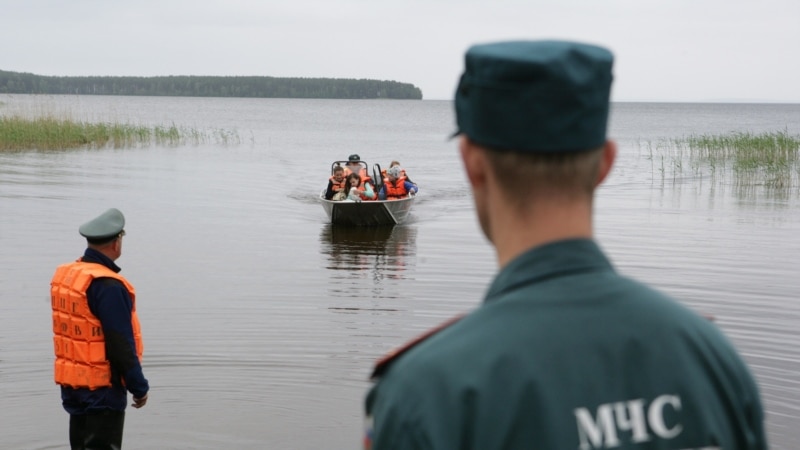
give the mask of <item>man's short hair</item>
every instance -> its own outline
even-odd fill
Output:
[[[543,195],[552,198],[572,199],[591,198],[595,188],[602,152],[601,148],[581,152],[535,153],[515,152],[484,148],[487,154],[490,168],[510,201],[523,209],[533,196]]]

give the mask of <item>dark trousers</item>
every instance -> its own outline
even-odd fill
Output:
[[[71,450],[121,450],[125,411],[106,411],[101,413],[82,415],[70,415],[70,426],[69,433]]]

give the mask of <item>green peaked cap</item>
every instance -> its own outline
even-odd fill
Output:
[[[581,151],[600,147],[605,143],[612,75],[613,55],[607,49],[593,45],[563,41],[510,41],[476,45],[469,48],[465,56],[465,67],[455,94],[455,106],[458,131],[481,145],[500,150],[547,153]]]
[[[100,240],[109,239],[121,233],[125,224],[125,220],[123,215],[117,208],[111,208],[106,211],[97,217],[85,223],[79,227],[79,233],[83,236],[90,240]]]

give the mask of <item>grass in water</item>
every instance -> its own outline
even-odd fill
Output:
[[[227,145],[241,142],[236,132],[218,132],[208,133],[188,128],[180,128],[174,125],[153,127],[120,123],[93,123],[74,120],[68,117],[58,117],[47,115],[31,118],[18,115],[0,116],[0,151],[31,150],[59,150],[75,148],[103,148],[107,147],[120,148],[153,144],[171,146],[189,143],[196,145],[210,140]]]
[[[719,135],[695,135],[659,142],[655,147],[663,161],[664,156],[673,162],[670,173],[674,180],[683,176],[684,162],[692,169],[692,175],[699,178],[708,173],[714,178],[723,178],[728,174],[732,174],[734,183],[738,186],[753,186],[762,185],[770,188],[787,189],[796,187],[800,173],[800,137],[791,135],[786,131],[757,133],[741,132]],[[652,159],[654,155],[652,145],[648,142]],[[662,168],[661,173],[662,179],[668,176]]]

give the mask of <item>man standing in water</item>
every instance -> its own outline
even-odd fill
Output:
[[[610,172],[618,148],[606,136],[613,58],[608,50],[592,45],[558,41],[518,41],[478,45],[469,49],[455,99],[460,153],[481,228],[495,249],[500,270],[488,290],[483,304],[471,313],[393,353],[378,363],[373,374],[376,383],[366,398],[367,431],[364,447],[376,449],[673,449],[766,449],[762,404],[752,375],[732,345],[714,324],[661,293],[618,274],[593,239],[593,193]]]
[[[136,311],[135,291],[132,285],[118,273],[121,269],[114,263],[121,255],[125,221],[121,211],[112,208],[79,228],[79,233],[87,239],[87,250],[78,261],[62,265],[57,268],[51,284],[51,294],[55,351],[55,382],[61,386],[61,396],[64,409],[70,414],[69,437],[72,450],[121,449],[127,393],[133,394],[133,408],[141,408],[147,403],[149,387],[140,363],[143,349],[140,327]]]

